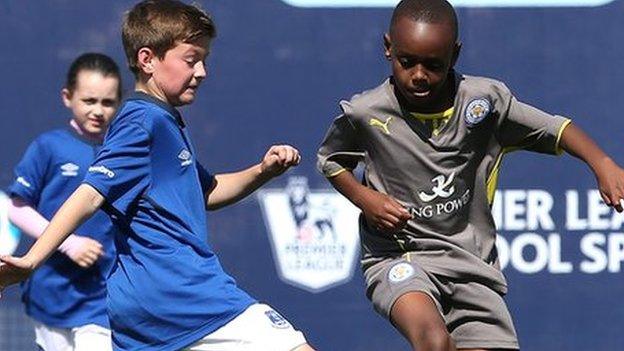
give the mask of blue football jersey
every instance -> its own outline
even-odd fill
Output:
[[[207,226],[205,212],[205,194],[214,179],[197,161],[194,150],[181,117],[176,109],[146,94],[136,93],[125,101],[109,130],[102,148],[84,180],[107,199],[103,208],[111,217],[119,232],[115,240],[118,258],[108,281],[109,310],[115,350],[178,350],[195,342],[233,319],[255,301],[239,288],[231,277],[224,272],[217,257],[207,242]]]
[[[53,327],[68,328],[91,324],[96,324],[109,328],[106,310],[106,290],[105,281],[114,261],[113,227],[109,218],[103,211],[98,211],[94,216],[78,228],[74,233],[95,239],[103,245],[106,254],[87,270],[80,267],[64,254],[56,252],[22,285],[23,297],[27,314],[36,320]],[[31,143],[15,170],[15,179],[8,190],[11,196],[23,199],[49,220],[80,184],[100,147],[79,136],[76,132],[69,128],[55,130],[42,134]]]

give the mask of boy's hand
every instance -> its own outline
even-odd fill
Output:
[[[73,234],[68,237],[59,248],[59,250],[70,258],[76,264],[83,268],[88,268],[94,264],[104,253],[103,246],[97,241],[88,237],[81,236]]]
[[[34,264],[23,257],[4,256],[0,256],[0,297],[3,290],[7,287],[25,280],[31,275],[34,270]]]
[[[393,198],[387,195],[370,189],[366,189],[360,205],[369,226],[374,229],[386,233],[394,233],[400,231],[407,225],[407,221],[412,218],[410,213],[397,201]]]
[[[285,172],[287,169],[300,163],[301,158],[298,150],[291,146],[287,145],[273,145],[264,156],[261,165],[262,174],[270,178],[278,176]]]
[[[624,170],[610,159],[608,159],[603,162],[601,167],[596,170],[596,176],[600,193],[603,199],[608,206],[613,207],[619,212],[624,212],[622,201],[624,198]]]

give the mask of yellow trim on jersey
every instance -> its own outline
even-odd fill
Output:
[[[509,147],[503,148],[502,152],[498,156],[494,166],[488,178],[486,183],[487,195],[489,205],[492,205],[494,200],[495,192],[497,188],[498,176],[504,155],[507,153],[520,149],[519,147]],[[562,135],[565,128],[569,126],[573,122],[569,119],[567,119],[562,125],[559,130],[557,136],[555,149],[558,156],[564,152],[560,145]]]
[[[517,147],[506,147],[508,148],[503,148],[501,152],[498,156],[490,174],[486,182],[487,197],[490,207],[493,203],[496,189],[497,189],[498,177],[504,155],[510,152],[521,149]]]
[[[327,178],[332,178],[346,171],[350,171],[348,169],[344,168],[341,169],[330,174],[325,177]]]
[[[443,119],[447,119],[451,117],[453,115],[454,111],[454,107],[451,107],[445,111],[437,113],[430,114],[416,113],[411,113],[412,116],[420,120],[428,120]]]
[[[435,119],[431,120],[433,126],[432,131],[432,132],[436,137],[439,133],[441,124],[444,124],[442,123],[447,121],[446,120],[440,121],[438,119]]]
[[[448,122],[452,116],[454,112],[454,107],[452,107],[443,112],[432,114],[411,113],[411,116],[417,119],[426,125],[430,126],[432,134],[435,136],[439,135],[441,130]]]
[[[562,125],[559,130],[557,135],[556,144],[555,151],[556,149],[556,154],[559,155],[563,154],[564,152],[563,148],[560,145],[561,140],[564,130],[573,122],[569,119],[566,119],[566,120]]]

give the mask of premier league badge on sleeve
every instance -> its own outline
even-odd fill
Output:
[[[465,116],[465,121],[469,127],[473,127],[481,122],[487,117],[491,110],[491,106],[489,101],[485,98],[478,98],[471,101],[468,105],[466,109]]]

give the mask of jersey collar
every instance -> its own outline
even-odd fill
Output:
[[[142,100],[147,101],[156,105],[168,112],[175,120],[178,125],[182,128],[185,128],[185,123],[179,111],[169,104],[153,96],[140,91],[135,91],[127,97],[127,100]]]

